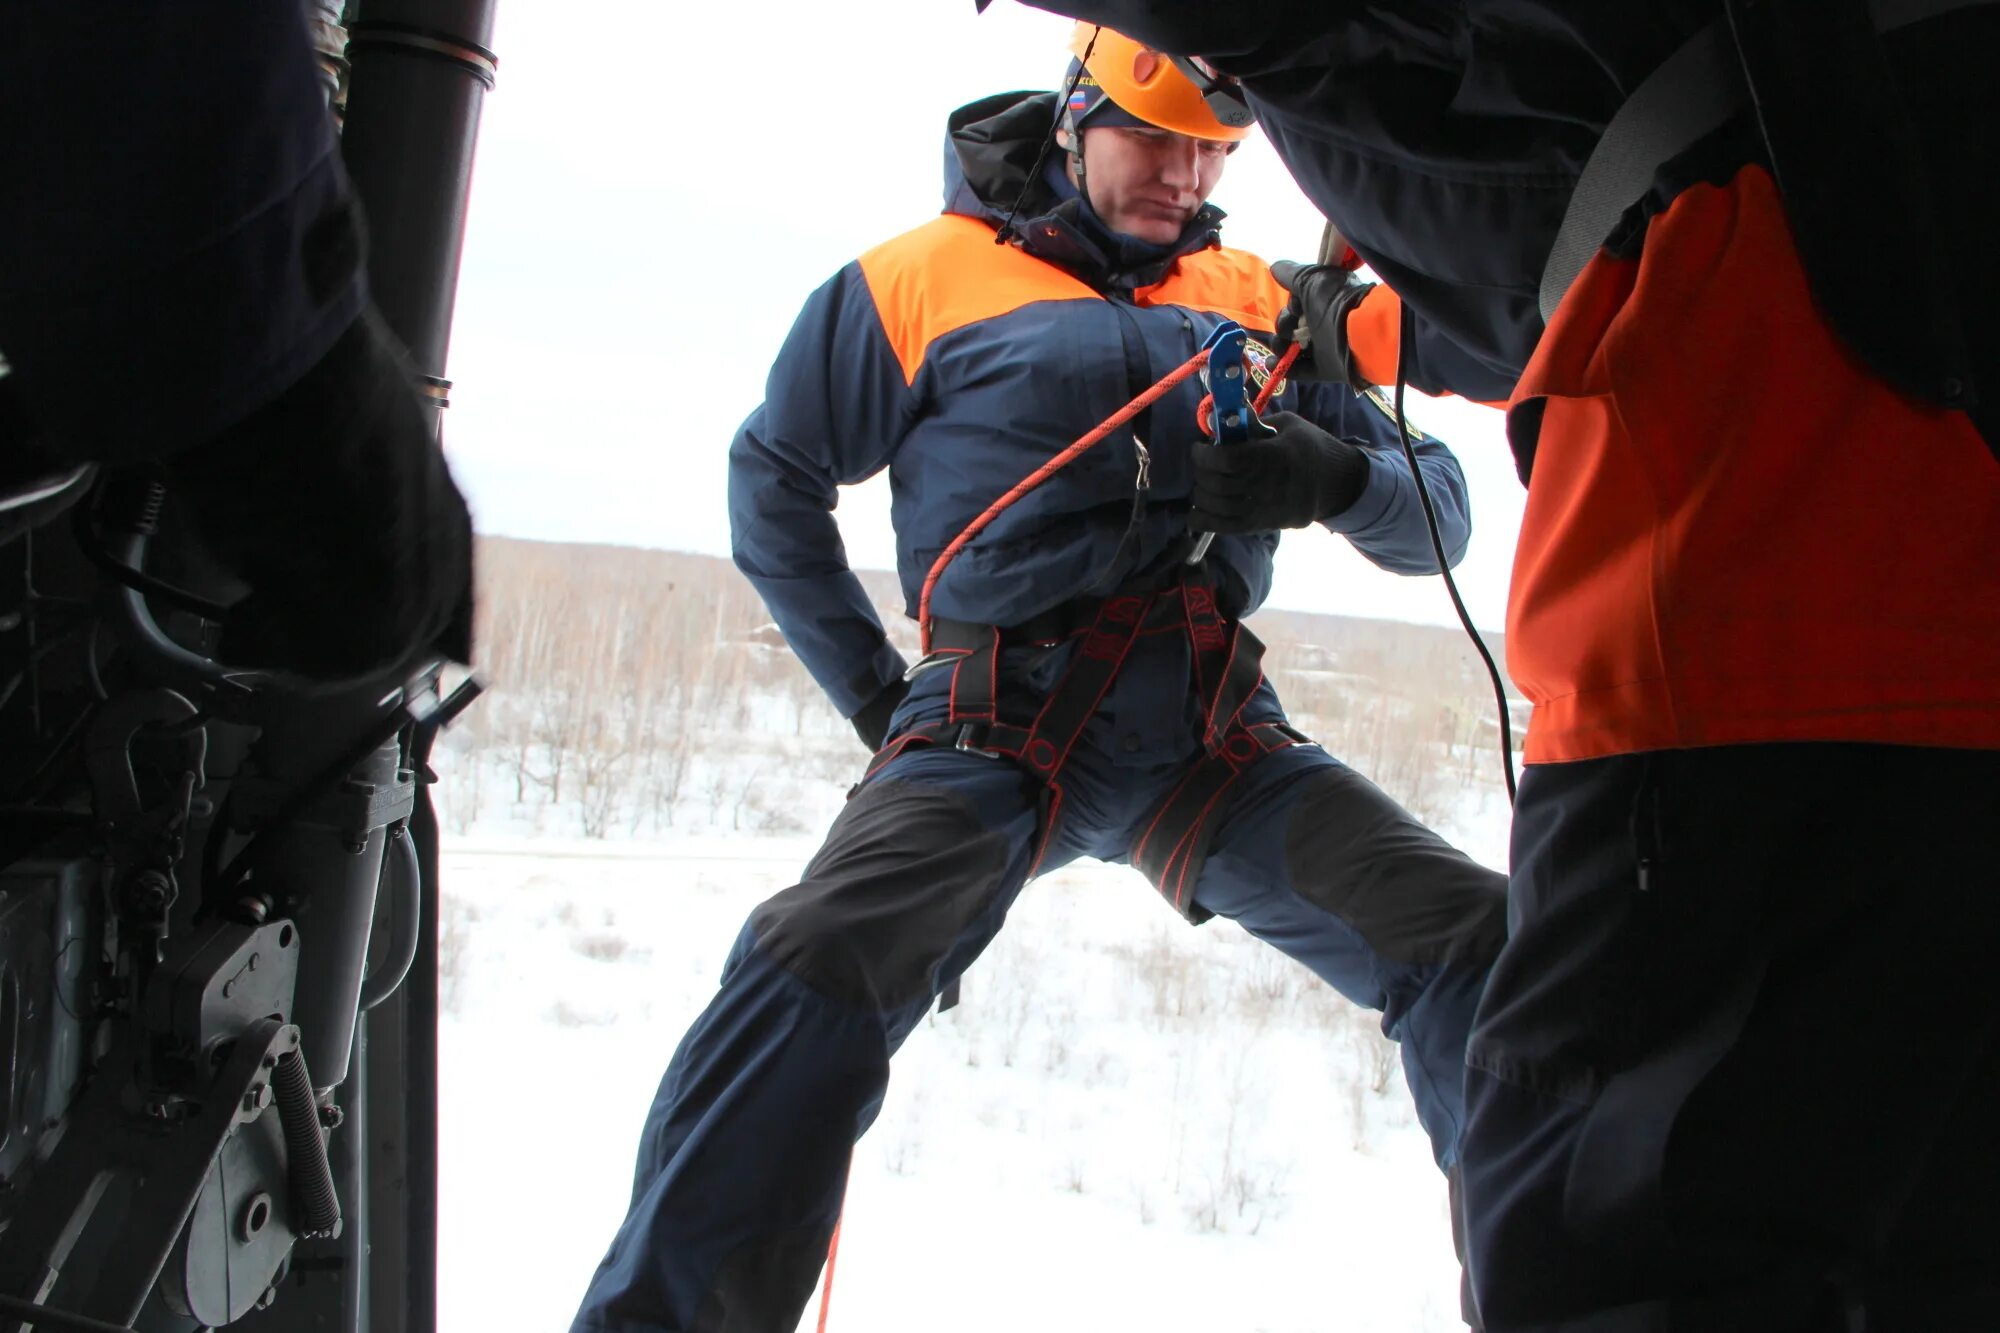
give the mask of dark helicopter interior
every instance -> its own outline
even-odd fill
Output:
[[[362,680],[309,682],[216,659],[220,612],[244,591],[203,554],[162,477],[146,468],[85,466],[0,487],[0,1330],[264,1328],[416,1331],[434,1326],[437,836],[426,787],[431,741],[478,694],[477,682],[431,658]],[[343,156],[370,218],[372,292],[383,317],[411,351],[434,418],[447,400],[443,368],[479,104],[493,77],[491,0],[306,0],[334,104],[348,102]],[[6,365],[0,360],[0,436],[10,435]]]

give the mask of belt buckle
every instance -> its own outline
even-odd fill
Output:
[[[965,652],[958,650],[941,650],[930,653],[907,667],[902,676],[905,682],[913,681],[920,675],[939,667],[955,663],[965,657]]]
[[[983,733],[985,729],[981,724],[968,722],[960,725],[953,747],[958,752],[975,754],[994,759],[1004,759],[1005,756],[994,750],[983,748],[973,742],[984,739]]]

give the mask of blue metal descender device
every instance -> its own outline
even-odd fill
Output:
[[[1252,404],[1253,396],[1245,353],[1247,334],[1243,327],[1225,319],[1202,344],[1209,357],[1201,375],[1211,400],[1210,434],[1213,445],[1222,446],[1276,434],[1257,417]],[[1216,534],[1203,532],[1185,561],[1190,565],[1202,562]]]

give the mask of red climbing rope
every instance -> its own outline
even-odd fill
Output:
[[[844,1206],[842,1215],[838,1218],[830,1240],[826,1261],[816,1333],[826,1333],[837,1255],[844,1216]]]

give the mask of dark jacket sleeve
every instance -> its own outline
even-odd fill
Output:
[[[1256,43],[1263,33],[1282,31],[1287,24],[1323,23],[1328,6],[1324,0],[1270,0],[1259,6],[1221,5],[1208,0],[1024,0],[1032,6],[1065,16],[1105,25],[1154,49],[1182,54],[1232,54]]]
[[[729,450],[729,501],[734,561],[753,583],[787,641],[839,711],[850,718],[901,674],[904,665],[849,564],[833,513],[839,486],[863,481],[887,465],[914,414],[915,402],[857,264],[850,264],[808,299],[772,367],[764,403],[747,419]]]
[[[1396,573],[1421,575],[1439,572],[1415,478],[1398,440],[1394,417],[1376,400],[1341,386],[1312,383],[1300,385],[1298,413],[1330,432],[1362,446],[1369,455],[1369,477],[1362,494],[1344,511],[1322,522],[1330,530],[1345,536],[1376,565]],[[1428,494],[1437,513],[1440,537],[1450,563],[1455,567],[1465,553],[1471,530],[1467,488],[1459,462],[1445,444],[1411,427],[1411,440]]]
[[[1357,246],[1364,259],[1413,316],[1412,352],[1406,383],[1430,395],[1452,394],[1479,402],[1502,404],[1511,396],[1520,369],[1532,354],[1543,328],[1532,291],[1471,290],[1427,276],[1376,251]],[[1484,353],[1468,350],[1474,347],[1490,349]]]

